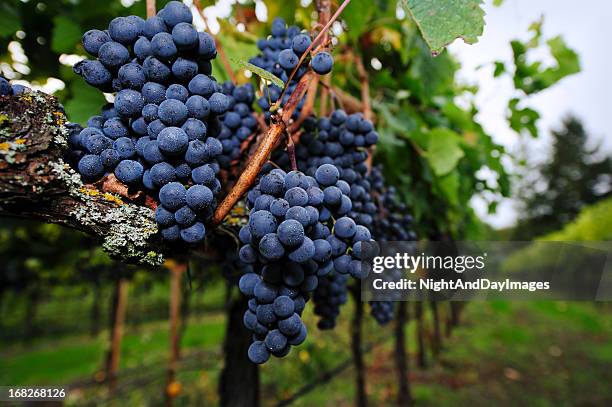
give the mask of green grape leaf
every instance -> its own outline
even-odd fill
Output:
[[[289,24],[293,23],[295,19],[295,14],[298,2],[294,1],[286,1],[268,0],[264,0],[265,5],[267,9],[268,21],[272,22],[272,18],[281,17]]]
[[[53,19],[53,28],[51,44],[52,50],[57,53],[69,53],[73,51],[81,39],[82,31],[78,23],[77,23],[72,19],[66,16],[58,16]]]
[[[430,49],[435,54],[439,54],[443,49],[457,38],[462,38],[467,44],[472,44],[478,41],[478,37],[482,35],[484,28],[484,12],[481,7],[482,0],[399,0],[406,13],[410,15],[417,25]]]
[[[495,69],[494,67],[494,72],[493,76],[496,77],[498,77],[502,75],[506,70],[505,64],[501,61],[495,61],[494,63]]]
[[[364,31],[368,29],[367,24],[374,10],[371,6],[371,1],[367,0],[352,0],[351,2],[342,13],[342,18],[345,22],[347,26],[347,34],[350,39],[357,40]]]
[[[510,111],[510,115],[508,118],[509,126],[515,131],[520,134],[523,130],[527,130],[531,136],[535,138],[538,137],[537,121],[540,117],[538,112],[528,107],[522,108],[518,108],[519,99],[514,98],[509,101],[508,106]]]
[[[285,84],[282,80],[269,72],[250,63],[245,61],[236,59],[232,59],[232,62],[236,63],[240,68],[247,69],[262,78],[271,82],[278,87],[283,88]]]
[[[21,26],[18,11],[11,5],[3,1],[0,5],[0,37],[6,37],[14,34]]]
[[[461,139],[457,133],[449,129],[440,127],[432,129],[429,135],[429,144],[426,155],[428,161],[434,173],[438,176],[443,176],[455,169],[460,159],[464,156],[464,152],[460,146]]]
[[[70,88],[73,97],[65,103],[65,107],[68,118],[71,122],[80,123],[85,123],[91,115],[99,114],[100,109],[106,102],[106,101],[102,93],[98,90],[88,85],[79,78],[71,83]]]

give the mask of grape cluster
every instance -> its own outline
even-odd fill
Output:
[[[386,186],[381,166],[374,166],[369,174],[369,178],[372,188],[372,193],[376,196],[377,214],[372,225],[372,231],[377,242],[396,241],[414,241],[418,238],[412,227],[412,217],[408,212],[407,206],[399,199],[396,189],[392,186]],[[379,324],[383,325],[394,319],[394,307],[392,301],[371,301],[370,306],[371,314]]]
[[[249,224],[240,230],[239,237],[243,244],[239,253],[241,262],[253,266],[252,271],[245,274],[240,279],[239,286],[242,293],[249,297],[249,307],[244,316],[245,326],[254,332],[254,340],[247,355],[255,363],[264,363],[272,355],[282,357],[288,353],[291,345],[298,345],[305,339],[306,329],[300,318],[305,303],[313,291],[318,287],[320,279],[335,269],[337,273],[362,279],[364,275],[358,255],[361,242],[370,240],[370,232],[345,215],[351,210],[351,201],[347,194],[350,190],[346,182],[339,180],[339,170],[328,163],[318,168],[313,177],[297,171],[286,172],[276,168],[261,177],[258,184],[248,192],[247,202],[250,209]]]
[[[320,317],[316,327],[322,330],[333,329],[336,323],[336,319],[340,313],[340,306],[346,303],[348,298],[347,283],[348,275],[332,272],[328,276],[319,279],[319,284],[313,295],[314,309],[314,313]]]
[[[378,214],[374,219],[372,226],[372,231],[376,240],[380,242],[391,241],[413,241],[417,240],[417,236],[413,229],[413,218],[409,213],[407,205],[402,202],[394,186],[386,186],[381,166],[374,166],[369,177],[376,196],[377,210]]]
[[[223,148],[222,154],[217,158],[219,163],[222,168],[229,168],[231,161],[237,159],[240,155],[241,150],[240,146],[248,137],[256,131],[258,124],[256,117],[253,112],[253,103],[255,99],[255,92],[252,85],[248,84],[237,86],[230,82],[227,82],[222,85],[223,93],[230,98],[230,108],[221,118],[222,128],[218,137],[222,144]]]
[[[296,26],[288,27],[283,19],[276,17],[272,23],[271,35],[267,38],[260,38],[256,43],[261,53],[249,60],[250,63],[271,73],[287,84],[290,74],[298,65],[300,58],[311,44],[312,40],[310,34]],[[308,66],[305,59],[297,70],[283,97],[282,106],[286,104],[300,79],[307,71],[309,66],[319,75],[324,75],[331,72],[333,65],[333,57],[327,51],[320,51],[311,58]],[[283,90],[272,84],[258,100],[258,104],[265,113],[265,117],[268,121],[271,114],[269,109],[280,97]],[[303,99],[294,113],[294,119],[298,116],[304,101]]]
[[[212,214],[216,205],[215,197],[222,188],[217,176],[220,169],[217,159],[223,153],[223,146],[218,137],[223,128],[220,118],[231,108],[232,99],[223,93],[223,87],[211,76],[211,60],[217,55],[214,39],[206,33],[197,31],[192,24],[192,14],[187,6],[177,1],[171,1],[155,16],[144,20],[137,16],[119,17],[112,20],[107,31],[91,30],[83,34],[84,49],[98,59],[80,61],[74,67],[74,71],[100,90],[117,92],[114,102],[104,108],[101,115],[90,118],[87,128],[69,139],[74,155],[81,156],[76,166],[86,182],[95,182],[111,171],[118,180],[133,189],[144,189],[158,200],[156,220],[164,240],[196,243],[204,240],[205,230],[204,223]]]
[[[97,59],[81,61],[74,66],[74,71],[85,79],[87,83],[105,92],[118,92],[122,90],[146,91],[142,88],[149,82],[162,84],[176,82],[187,83],[199,73],[210,75],[212,71],[211,61],[216,55],[215,41],[209,34],[197,31],[192,24],[192,14],[189,8],[179,1],[170,1],[158,14],[145,20],[137,16],[117,17],[111,21],[107,30],[89,30],[83,36],[82,40],[84,49]],[[132,113],[141,113],[137,105],[132,107]],[[135,94],[128,92],[126,96]]]
[[[348,215],[359,224],[370,228],[376,213],[376,208],[371,195],[371,184],[368,178],[368,168],[366,161],[368,157],[367,148],[375,145],[379,137],[371,121],[367,120],[359,113],[348,115],[342,110],[336,110],[328,117],[316,118],[309,118],[303,122],[303,133],[296,148],[296,155],[299,168],[304,168],[306,174],[312,174],[319,165],[326,164],[333,164],[341,170],[341,179],[350,185],[349,195],[353,204],[352,209]],[[278,154],[273,157],[279,165],[284,168],[290,166],[287,156]]]
[[[0,96],[16,96],[31,91],[31,89],[26,86],[19,84],[10,84],[8,80],[1,76],[0,77]]]
[[[374,318],[380,325],[384,325],[390,322],[394,317],[394,309],[392,301],[370,301],[370,308],[371,314]]]

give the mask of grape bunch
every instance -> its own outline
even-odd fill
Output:
[[[11,85],[9,81],[4,78],[5,77],[0,76],[0,96],[16,96],[31,91],[29,87],[19,84],[13,84]]]
[[[271,354],[278,357],[286,356],[291,345],[298,345],[305,339],[306,329],[300,317],[306,302],[321,280],[334,269],[339,273],[363,279],[364,274],[355,249],[361,242],[370,240],[370,232],[344,215],[350,211],[349,185],[339,179],[339,170],[329,163],[318,168],[313,177],[297,171],[286,172],[278,168],[272,169],[260,178],[259,183],[247,194],[247,202],[250,209],[249,223],[240,230],[239,237],[243,244],[239,253],[242,263],[253,266],[252,271],[244,274],[240,279],[239,288],[249,299],[249,307],[244,316],[244,325],[254,333],[254,340],[247,355],[255,363],[265,363]]]
[[[118,92],[126,89],[140,91],[149,82],[162,84],[176,82],[187,83],[199,73],[210,75],[212,71],[211,61],[217,55],[214,39],[206,32],[198,32],[192,24],[192,14],[189,8],[179,1],[170,1],[158,14],[145,20],[137,16],[117,17],[111,21],[107,30],[103,31],[94,29],[86,32],[82,40],[84,49],[97,59],[93,60],[83,60],[74,66],[74,71],[85,79],[87,83],[105,92]],[[138,113],[142,106],[133,106],[134,113]],[[134,95],[130,92],[125,95]]]
[[[216,205],[215,197],[222,190],[218,175],[220,168],[217,159],[223,153],[223,146],[218,137],[223,128],[220,118],[231,108],[232,99],[223,93],[223,87],[211,76],[211,60],[217,55],[214,39],[206,33],[197,31],[192,24],[192,14],[187,6],[177,1],[171,1],[154,17],[149,17],[146,21],[137,16],[119,17],[112,20],[107,31],[91,30],[83,34],[84,49],[97,58],[80,62],[74,66],[74,71],[100,90],[117,92],[114,103],[104,107],[101,115],[90,118],[88,126],[78,134],[70,137],[71,155],[79,158],[77,168],[86,182],[95,182],[111,172],[120,181],[132,189],[144,190],[157,200],[156,220],[164,240],[197,243],[203,240],[205,235],[204,223],[210,218]]]
[[[223,148],[223,152],[217,159],[221,167],[226,169],[230,167],[231,161],[237,159],[240,155],[241,150],[240,146],[249,136],[255,132],[258,126],[257,119],[253,112],[253,103],[255,99],[255,92],[252,85],[248,84],[237,86],[230,82],[225,82],[222,86],[224,94],[230,98],[229,110],[221,117],[222,128],[218,137],[222,144]]]
[[[372,232],[377,242],[398,241],[415,241],[417,236],[412,227],[412,217],[408,212],[407,206],[398,197],[396,189],[392,186],[386,186],[381,166],[374,166],[371,171],[368,178],[372,187],[372,192],[375,197],[375,201],[377,208],[372,227]],[[394,309],[392,301],[371,301],[370,306],[371,314],[379,324],[383,325],[394,319]],[[395,281],[402,276],[396,276]]]
[[[334,329],[336,323],[336,319],[340,313],[340,306],[346,303],[348,298],[347,283],[348,275],[333,272],[323,278],[319,278],[319,284],[313,295],[314,309],[314,313],[320,317],[317,326],[320,330]]]
[[[304,54],[311,44],[312,40],[310,34],[296,26],[288,27],[283,19],[276,17],[272,23],[271,35],[267,38],[260,38],[256,44],[261,53],[250,59],[250,63],[271,73],[287,83],[291,73],[298,65],[300,57]],[[320,51],[311,58],[309,65],[304,60],[297,70],[283,97],[282,106],[286,104],[301,77],[307,72],[309,66],[319,75],[325,75],[331,72],[333,65],[333,57],[327,51]],[[283,90],[275,85],[271,85],[258,100],[258,104],[265,113],[266,121],[270,118],[270,108],[280,97]],[[294,113],[294,119],[298,116],[304,101],[303,99]]]
[[[373,201],[370,193],[371,185],[368,179],[368,168],[366,161],[368,157],[367,148],[375,145],[379,137],[371,121],[365,119],[362,114],[358,113],[348,115],[341,109],[334,111],[329,117],[309,118],[303,122],[303,132],[299,143],[296,147],[296,155],[299,168],[304,168],[306,174],[312,174],[319,165],[326,164],[332,164],[341,170],[341,179],[350,185],[349,195],[352,201],[352,209],[348,215],[359,224],[370,228],[376,211],[376,206]],[[287,168],[290,164],[288,158],[278,152],[273,158],[282,168]]]
[[[369,177],[376,196],[377,214],[372,225],[372,231],[375,238],[378,242],[393,241],[417,241],[417,236],[413,229],[413,218],[409,213],[407,205],[402,202],[394,186],[386,186],[381,166],[374,166]]]
[[[380,325],[385,325],[391,321],[394,317],[394,309],[392,301],[370,301],[370,308],[371,314],[378,323]]]

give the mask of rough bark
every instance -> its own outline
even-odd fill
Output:
[[[115,194],[101,192],[93,186],[83,184],[79,175],[63,161],[63,155],[67,148],[66,118],[60,105],[54,97],[38,92],[33,92],[15,96],[0,96],[0,215],[26,217],[52,223],[58,223],[98,237],[109,254],[126,262],[156,265],[163,261],[161,238],[157,232],[153,211],[146,206],[129,202]]]

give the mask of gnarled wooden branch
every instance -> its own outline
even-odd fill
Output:
[[[212,223],[215,225],[221,223],[230,210],[247,191],[254,182],[261,169],[268,159],[281,137],[285,134],[289,122],[298,104],[304,95],[313,79],[314,71],[308,71],[300,80],[296,86],[287,103],[283,108],[281,114],[274,114],[272,117],[272,123],[267,132],[256,149],[236,183],[232,189],[217,208],[213,217]]]
[[[98,237],[109,254],[126,262],[156,265],[163,261],[162,251],[164,247],[158,233],[153,211],[149,208],[124,201],[120,196],[103,192],[82,183],[80,176],[63,161],[63,153],[67,148],[67,130],[65,126],[66,118],[62,109],[54,97],[38,92],[33,92],[15,96],[0,96],[0,215],[32,218],[46,222],[61,224]]]

